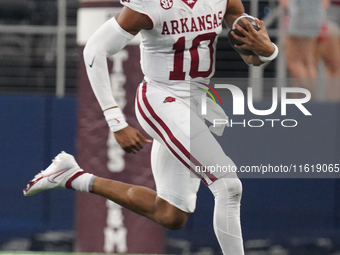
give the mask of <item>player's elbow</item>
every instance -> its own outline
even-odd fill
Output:
[[[84,48],[83,53],[83,57],[86,64],[88,61],[89,61],[91,53],[91,47],[92,49],[91,45],[90,45],[87,43]]]
[[[96,54],[96,51],[94,45],[90,42],[92,41],[88,41],[85,46],[83,52],[83,56],[85,63],[87,63],[93,59]]]
[[[96,59],[97,62],[100,59],[106,59],[106,58],[108,55],[107,51],[103,50],[106,48],[101,45],[100,45],[91,37],[86,44],[83,51],[83,56],[85,63],[89,64],[90,66],[94,59]]]

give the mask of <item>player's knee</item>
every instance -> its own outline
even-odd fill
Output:
[[[240,200],[242,195],[242,184],[240,180],[236,177],[234,178],[226,178],[222,180],[225,184],[226,185],[219,185],[217,186],[219,190],[218,193],[219,194],[228,194],[229,199],[238,200]]]
[[[228,192],[232,198],[241,199],[242,194],[242,190],[243,190],[241,181],[237,178],[230,178],[228,182]]]
[[[156,202],[157,209],[155,213],[155,221],[165,228],[173,230],[177,230],[182,228],[184,227],[186,223],[188,218],[188,214],[177,207],[171,204],[165,200],[159,197],[157,197]]]
[[[188,216],[186,214],[180,213],[182,214],[173,214],[163,215],[161,222],[161,225],[166,228],[172,230],[178,230],[184,227],[187,221]]]

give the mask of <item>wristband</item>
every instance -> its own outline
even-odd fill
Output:
[[[273,43],[272,44],[274,45],[275,49],[272,55],[267,57],[258,55],[259,59],[263,62],[268,62],[274,60],[278,55],[279,51],[277,46]]]
[[[125,119],[124,115],[121,110],[117,107],[113,108],[111,108],[104,111],[104,115],[109,127],[111,131],[112,132],[116,132],[128,126],[128,125]]]

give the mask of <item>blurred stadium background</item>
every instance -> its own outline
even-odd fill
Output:
[[[150,171],[148,149],[138,156],[124,155],[110,134],[87,81],[81,54],[85,39],[102,22],[113,15],[121,6],[115,1],[39,0],[0,0],[0,165],[1,171],[0,202],[0,254],[31,254],[27,251],[42,251],[52,254],[56,252],[145,253],[200,254],[208,255],[221,254],[212,227],[213,196],[203,185],[198,194],[197,210],[190,218],[186,227],[179,231],[166,231],[145,219],[134,215],[114,204],[91,195],[62,190],[42,193],[30,198],[23,198],[22,190],[36,172],[46,167],[54,156],[62,150],[75,154],[83,168],[106,177],[154,187]],[[314,179],[243,179],[244,191],[241,212],[246,255],[340,255],[340,181],[336,179]],[[271,164],[339,163],[340,139],[339,104],[325,102],[325,89],[320,85],[317,96],[318,101],[309,104],[309,108],[313,113],[313,118],[302,123],[300,127],[289,132],[279,129],[264,128],[256,131],[248,128],[231,129],[221,142],[227,153],[238,165]],[[258,105],[266,105],[273,87],[285,86],[287,74],[283,53],[276,60],[261,68],[248,68],[232,49],[224,32],[219,42],[215,78],[251,78],[255,99]],[[133,99],[135,89],[142,77],[139,68],[139,54],[137,44],[131,44],[110,62],[114,87],[130,123],[138,125],[133,117]],[[283,13],[276,0],[243,0],[248,13],[265,20],[271,37],[279,46],[282,52],[282,25]],[[302,116],[294,112],[296,119]]]

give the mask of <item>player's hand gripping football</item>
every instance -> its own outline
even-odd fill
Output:
[[[119,145],[123,148],[125,152],[129,153],[133,153],[135,154],[143,148],[144,143],[152,143],[152,141],[146,138],[136,129],[129,126],[127,126],[127,127],[123,129],[116,132],[114,132],[115,138]]]
[[[245,43],[241,45],[235,45],[235,48],[249,50],[253,52],[257,55],[263,56],[267,57],[272,55],[275,49],[275,48],[270,39],[264,24],[264,22],[256,18],[256,22],[259,24],[260,28],[257,32],[247,19],[241,19],[248,31],[247,31],[237,24],[235,24],[235,28],[241,32],[245,37],[238,36],[232,31],[231,33],[234,38],[239,41]],[[247,58],[251,58],[253,56],[242,56]]]

